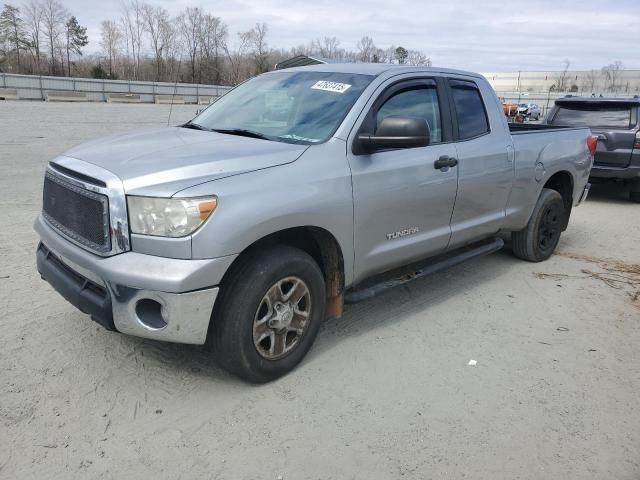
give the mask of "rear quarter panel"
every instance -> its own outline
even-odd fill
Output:
[[[514,183],[507,209],[507,218],[505,230],[519,230],[525,227],[532,213],[538,198],[547,181],[556,173],[566,171],[571,175],[573,182],[573,205],[577,203],[588,180],[593,160],[589,152],[586,141],[591,132],[588,128],[577,128],[552,131],[529,131],[512,134],[515,153],[515,160]]]

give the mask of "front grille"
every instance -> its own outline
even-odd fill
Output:
[[[110,252],[111,248],[109,232],[109,205],[107,196],[87,190],[72,184],[52,174],[47,172],[44,180],[43,199],[43,213],[46,219],[56,228],[66,235],[84,246],[102,253]]]

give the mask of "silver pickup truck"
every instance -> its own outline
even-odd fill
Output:
[[[508,125],[494,91],[481,75],[455,70],[374,64],[332,65],[288,69],[262,75],[243,83],[184,125],[119,134],[82,144],[51,160],[45,174],[42,212],[34,224],[41,240],[37,249],[37,267],[42,277],[70,302],[109,330],[164,341],[208,345],[221,366],[249,381],[264,382],[291,371],[308,352],[324,319],[341,317],[345,303],[361,300],[401,283],[503,247],[504,233],[511,233],[512,250],[518,258],[536,262],[550,257],[569,221],[570,211],[586,197],[596,143],[588,128],[560,128],[552,126]]]

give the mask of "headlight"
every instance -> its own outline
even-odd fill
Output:
[[[217,197],[183,198],[164,198],[133,196],[128,196],[127,200],[129,216],[129,224],[132,233],[147,235],[174,237],[182,237],[191,234],[201,226],[213,212],[217,205]]]

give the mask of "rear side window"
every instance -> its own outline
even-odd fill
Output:
[[[438,143],[442,141],[442,134],[440,112],[437,93],[435,87],[431,88],[425,87],[410,88],[412,89],[401,90],[397,93],[389,98],[379,109],[376,116],[376,130],[384,118],[390,116],[404,116],[424,118],[427,122],[429,126],[431,134],[431,143]]]
[[[476,85],[472,82],[452,80],[450,82],[456,111],[459,139],[463,140],[479,136],[489,132],[489,125],[485,108],[481,95]]]
[[[599,127],[630,128],[631,124],[631,107],[627,105],[615,106],[617,105],[582,105],[568,106],[562,105],[558,110],[551,123],[553,124],[580,127]]]

